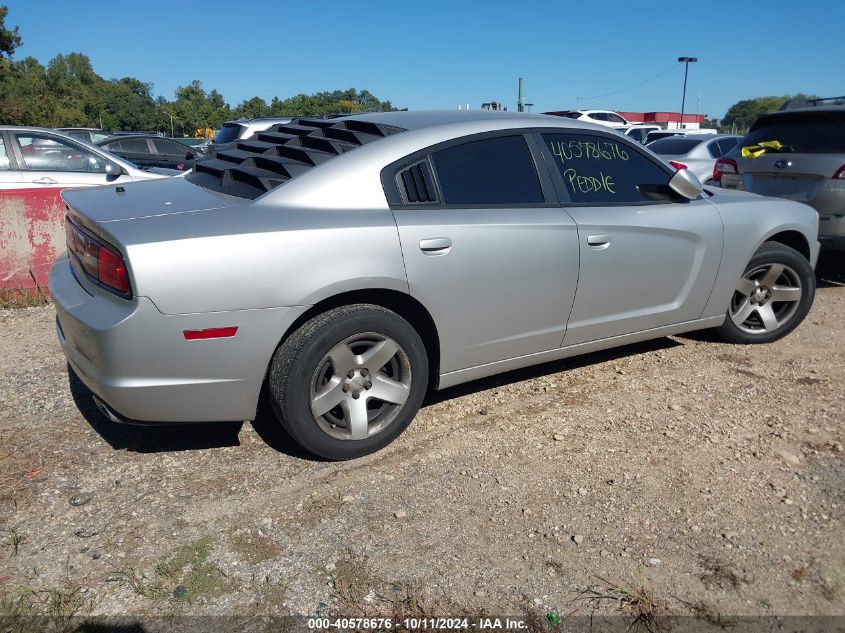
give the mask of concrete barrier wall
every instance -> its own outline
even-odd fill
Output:
[[[64,205],[60,197],[61,188],[37,188],[0,190],[0,291],[16,289],[48,291],[48,272],[53,262],[65,249],[64,218],[65,214]]]

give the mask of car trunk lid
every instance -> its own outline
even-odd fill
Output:
[[[62,197],[73,213],[80,213],[92,226],[143,218],[205,211],[243,204],[244,200],[194,185],[181,177],[159,179],[122,185],[65,190]]]

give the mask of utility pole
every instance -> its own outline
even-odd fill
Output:
[[[683,128],[683,119],[685,104],[685,98],[687,83],[688,71],[689,63],[693,63],[698,61],[698,58],[694,57],[689,57],[686,56],[678,58],[678,62],[685,62],[685,72],[683,90],[682,101],[681,114],[679,124],[679,129]]]
[[[520,77],[518,81],[518,89],[517,112],[524,112],[523,86],[523,79]]]
[[[174,126],[173,122],[174,116],[168,111],[162,109],[162,111],[170,117],[171,131],[171,138],[174,138]]]

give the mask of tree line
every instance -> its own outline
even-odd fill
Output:
[[[196,129],[219,129],[226,120],[244,117],[312,115],[395,110],[390,101],[381,101],[366,90],[349,89],[297,95],[286,99],[275,97],[268,103],[261,97],[253,97],[231,107],[216,89],[206,90],[199,80],[177,88],[172,101],[152,94],[153,84],[132,77],[105,79],[95,72],[89,58],[82,53],[58,54],[45,66],[31,56],[16,61],[11,57],[22,42],[17,26],[11,29],[5,27],[6,7],[0,5],[0,123],[46,127],[94,127],[111,131],[126,130],[142,130],[171,132],[171,123],[174,134],[193,136]]]

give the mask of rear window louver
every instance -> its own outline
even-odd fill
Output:
[[[427,160],[423,160],[401,171],[398,175],[399,184],[406,203],[414,204],[427,203],[437,203],[436,189]]]
[[[242,139],[212,154],[208,159],[197,162],[192,173],[185,178],[195,184],[231,195],[250,199],[254,199],[300,174],[332,158],[379,139],[404,131],[398,127],[358,120],[336,119],[295,119],[288,123],[275,125],[246,139]]]

